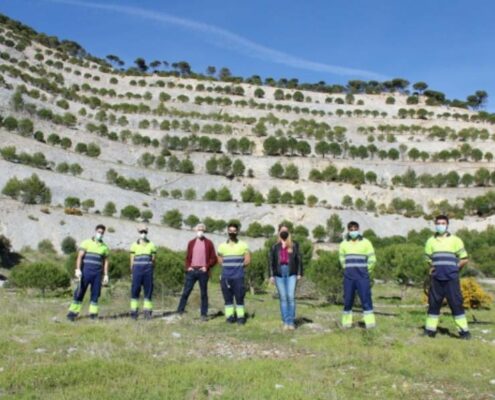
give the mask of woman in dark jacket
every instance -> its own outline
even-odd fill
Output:
[[[303,274],[303,265],[298,243],[292,240],[288,227],[282,223],[278,228],[278,240],[276,244],[272,246],[269,256],[269,274],[271,283],[275,283],[279,294],[281,315],[285,330],[291,330],[295,329],[295,313],[296,309],[295,302],[295,293],[297,280],[301,278]]]

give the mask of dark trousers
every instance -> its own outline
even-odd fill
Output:
[[[222,277],[221,282],[221,287],[224,300],[226,306],[233,305],[234,297],[237,306],[241,306],[244,305],[245,289],[244,278],[233,278],[231,279]]]
[[[208,281],[209,277],[207,272],[205,272],[195,269],[187,272],[186,275],[185,282],[178,308],[178,312],[184,312],[188,299],[195,285],[196,281],[199,281],[200,292],[201,298],[201,316],[207,316],[208,310],[208,296],[207,289]]]
[[[94,268],[94,267],[83,266],[82,271],[82,275],[79,286],[77,288],[74,293],[74,301],[79,303],[83,301],[84,297],[89,286],[91,286],[91,303],[97,304],[99,298],[101,293],[102,275],[102,268],[98,267]]]
[[[446,298],[454,317],[464,314],[463,301],[459,278],[446,281],[442,281],[432,278],[430,283],[428,304],[429,302],[428,315],[439,315],[443,300]]]
[[[132,273],[131,299],[139,300],[141,290],[142,286],[144,290],[144,299],[150,301],[152,300],[153,288],[153,267],[151,264],[146,266],[134,266]]]
[[[372,311],[373,307],[371,293],[371,288],[369,279],[350,279],[344,277],[344,311],[352,311],[356,290],[359,297],[362,305],[363,311]]]

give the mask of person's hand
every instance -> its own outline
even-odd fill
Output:
[[[435,268],[434,267],[430,267],[429,272],[431,276],[435,271]]]
[[[108,275],[104,275],[103,280],[103,285],[106,285],[104,286],[108,285],[109,281],[109,279]]]
[[[202,267],[200,270],[203,272],[207,272],[207,271],[206,267]]]
[[[80,269],[76,269],[75,272],[75,278],[78,280],[80,280],[82,276],[82,273]]]
[[[275,282],[275,278],[274,277],[270,277],[269,280],[270,284],[272,284],[272,286]]]
[[[189,272],[193,271],[193,268],[191,267],[190,266],[187,270],[187,272]]]
[[[297,275],[297,280],[300,280],[302,277],[302,275]]]

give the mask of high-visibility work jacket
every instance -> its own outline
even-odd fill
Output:
[[[339,259],[341,264],[344,268],[344,276],[349,279],[369,279],[369,275],[373,270],[376,263],[376,259],[374,249],[372,244],[367,238],[360,237],[356,240],[345,240],[340,244],[339,251]]]
[[[460,238],[447,232],[446,236],[435,235],[428,239],[425,246],[425,255],[427,259],[431,264],[434,269],[432,275],[436,280],[446,281],[459,278],[459,260],[467,258],[468,256],[463,243]]]

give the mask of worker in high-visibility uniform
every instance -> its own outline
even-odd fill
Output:
[[[75,277],[79,280],[78,286],[74,293],[74,299],[70,306],[67,316],[69,320],[74,321],[80,314],[83,300],[88,287],[91,286],[91,296],[89,310],[90,318],[96,319],[99,311],[98,302],[101,292],[101,285],[108,285],[109,280],[108,275],[108,263],[109,247],[103,242],[103,238],[106,228],[102,224],[96,226],[95,235],[90,239],[85,240],[81,243],[76,261]]]
[[[131,297],[130,307],[131,309],[131,316],[134,320],[138,318],[139,300],[142,286],[144,290],[144,299],[143,303],[144,317],[151,320],[153,306],[152,302],[153,284],[153,273],[157,250],[155,245],[148,239],[148,228],[144,225],[138,226],[139,239],[131,245],[130,252],[130,261],[132,278]]]
[[[227,228],[229,239],[218,247],[218,263],[222,266],[221,281],[221,287],[225,305],[225,312],[226,322],[232,323],[245,324],[246,321],[244,299],[245,295],[244,272],[244,268],[250,263],[251,257],[247,243],[238,239],[239,226],[234,223],[230,223]],[[236,304],[234,305],[234,298]]]
[[[449,218],[444,215],[440,215],[435,218],[435,235],[429,238],[425,246],[425,254],[430,266],[430,284],[428,298],[428,313],[426,321],[424,334],[430,337],[435,337],[439,320],[440,310],[445,297],[449,305],[461,338],[469,340],[471,336],[468,327],[468,323],[464,312],[463,303],[463,298],[460,286],[459,273],[462,268],[468,263],[468,255],[466,251],[462,240],[458,237],[448,232]]]
[[[372,244],[368,239],[364,238],[359,229],[359,223],[352,221],[347,224],[348,232],[344,241],[340,244],[339,253],[339,259],[341,264],[344,269],[344,309],[342,317],[342,324],[343,328],[351,328],[353,320],[352,310],[355,294],[356,290],[362,305],[364,322],[367,329],[375,327],[376,323],[373,308],[370,277],[376,263],[376,259],[374,249]]]

